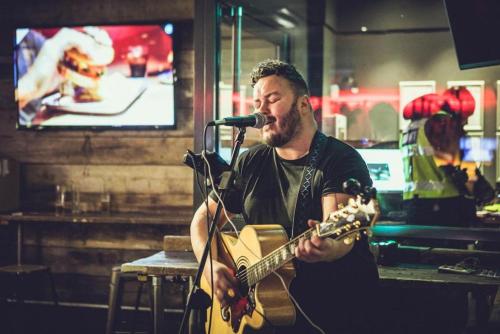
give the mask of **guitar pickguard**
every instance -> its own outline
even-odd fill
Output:
[[[255,308],[255,300],[254,289],[252,288],[241,297],[233,303],[225,307],[221,308],[221,318],[226,322],[230,322],[232,329],[234,333],[238,333],[242,318],[246,315],[252,317],[253,312]]]

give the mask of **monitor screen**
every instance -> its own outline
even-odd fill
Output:
[[[450,27],[454,42],[456,52],[460,69],[465,69],[500,64],[500,44],[493,38],[500,28],[500,2],[497,0],[476,0],[472,1],[454,0],[444,0]]]
[[[475,137],[468,136],[460,138],[460,147],[462,155],[462,160],[469,162],[475,162],[492,163],[494,158],[494,154],[497,147],[497,142],[496,138],[491,138]]]
[[[358,149],[358,151],[366,163],[375,188],[376,188],[378,192],[402,192],[404,188],[404,183],[403,164],[401,151],[398,149]]]
[[[14,78],[18,108],[18,128],[30,129],[135,128],[171,128],[175,127],[174,98],[174,65],[173,36],[174,26],[170,23],[154,24],[114,25],[32,28],[16,28],[14,60]]]

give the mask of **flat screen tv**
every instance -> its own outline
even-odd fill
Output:
[[[378,192],[402,192],[404,188],[403,160],[401,151],[398,149],[358,149],[358,151],[367,165],[374,186]]]
[[[500,1],[496,0],[444,0],[450,27],[454,42],[456,52],[460,69],[467,69],[500,64],[500,45],[495,37],[500,28]]]
[[[39,28],[19,28],[15,31],[14,66],[14,78],[18,111],[17,127],[21,129],[88,129],[135,128],[162,129],[175,127],[174,88],[175,78],[173,40],[174,27],[172,23],[151,24],[47,27]]]

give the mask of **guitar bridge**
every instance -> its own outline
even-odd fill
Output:
[[[225,307],[221,308],[221,318],[226,322],[230,322],[232,328],[234,333],[238,332],[243,316],[247,315],[251,317],[255,308],[255,301],[254,296],[253,289],[251,289],[246,296],[240,298],[235,302]]]

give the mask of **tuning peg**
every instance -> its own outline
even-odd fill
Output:
[[[361,191],[361,186],[358,180],[351,178],[344,182],[342,186],[343,188],[343,190],[346,194],[355,195],[359,194]]]
[[[348,236],[343,239],[344,243],[344,244],[349,245],[353,243],[354,241],[352,237],[353,236]]]
[[[377,194],[376,188],[374,187],[365,186],[367,187],[364,187],[362,194],[363,193],[362,198],[363,196],[363,201],[366,205],[371,199],[375,199]]]

